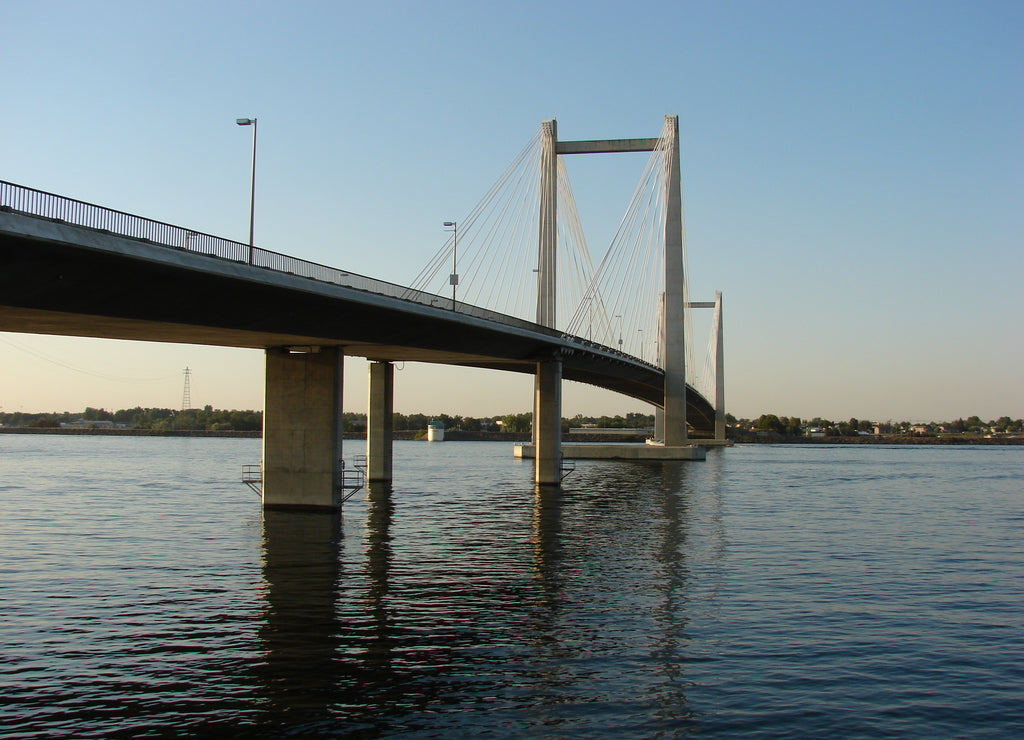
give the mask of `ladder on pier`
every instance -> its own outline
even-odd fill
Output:
[[[365,456],[356,456],[355,465],[351,468],[346,467],[342,459],[341,464],[342,481],[340,486],[341,496],[341,503],[345,502],[365,486],[365,471],[366,467]],[[263,471],[262,464],[247,464],[242,466],[241,481],[262,498]]]

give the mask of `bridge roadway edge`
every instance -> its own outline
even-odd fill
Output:
[[[446,309],[276,271],[52,220],[0,209],[0,255],[6,268],[0,275],[0,331],[200,344],[262,349],[295,345],[342,346],[348,356],[361,356],[373,361],[412,361],[477,367],[532,374],[538,361],[557,353],[563,359],[563,378],[601,387],[659,406],[662,391],[660,370],[618,356],[608,348],[580,345],[542,327],[529,331]],[[703,428],[713,422],[712,406],[699,396],[687,415]]]

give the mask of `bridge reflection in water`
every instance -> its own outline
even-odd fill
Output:
[[[258,634],[267,659],[257,672],[266,709],[260,723],[267,729],[297,733],[388,735],[399,732],[474,734],[501,726],[512,732],[542,732],[617,721],[678,730],[694,720],[686,699],[690,597],[688,556],[691,496],[683,463],[645,463],[620,468],[603,462],[599,478],[584,470],[585,492],[537,485],[526,517],[522,505],[532,494],[513,490],[481,492],[476,500],[460,490],[453,505],[461,522],[446,513],[443,492],[395,491],[377,484],[341,518],[290,511],[264,512],[265,621]],[[617,706],[629,708],[618,720],[606,714]],[[642,675],[623,671],[629,665],[644,666]],[[629,524],[629,532],[611,525],[616,518]],[[639,701],[645,717],[634,714]]]

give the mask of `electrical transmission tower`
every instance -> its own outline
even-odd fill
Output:
[[[184,370],[184,384],[182,404],[182,411],[190,410],[192,407],[190,385],[191,369],[187,367]]]

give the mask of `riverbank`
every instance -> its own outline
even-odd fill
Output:
[[[729,439],[738,444],[854,445],[979,445],[1024,446],[1024,437],[985,437],[968,435],[908,436],[887,435],[860,437],[789,437],[778,435],[757,436],[749,435]],[[208,437],[213,438],[261,438],[261,431],[225,431],[86,428],[0,427],[0,434],[43,434],[73,436],[91,435],[110,436]],[[517,433],[446,430],[445,439],[449,441],[497,441],[513,443],[530,442],[529,434]],[[576,444],[589,442],[611,444],[638,443],[637,436],[610,433],[604,434],[563,434],[563,442]],[[426,440],[425,430],[402,430],[394,432],[393,440]],[[343,434],[345,440],[365,440],[365,431],[354,431]],[[701,440],[694,438],[696,444]]]
[[[178,437],[242,438],[261,438],[262,431],[228,431],[136,429],[45,427],[0,427],[0,434],[56,435],[65,436],[111,436],[122,437],[145,436]],[[497,441],[518,442],[530,441],[530,434],[494,432],[476,432],[453,430],[447,430],[444,437],[450,441]],[[393,432],[393,440],[426,440],[426,430],[402,430]],[[346,440],[365,440],[366,436],[365,431],[344,432],[343,437]],[[636,441],[635,437],[628,439],[618,439],[622,435],[607,435],[601,437],[600,441],[609,441],[605,437],[616,438],[612,441]],[[587,437],[593,439],[593,435]]]
[[[39,434],[73,436],[119,436],[123,437],[140,436],[185,437],[251,438],[260,438],[262,433],[258,431],[218,431],[196,430],[153,430],[149,429],[71,428],[37,427],[0,427],[0,434]]]
[[[1000,445],[1005,446],[1024,445],[1024,437],[986,437],[975,435],[957,435],[926,436],[894,435],[875,435],[860,437],[794,437],[778,435],[754,436],[741,436],[731,440],[738,444],[784,444],[807,445],[961,445]]]

